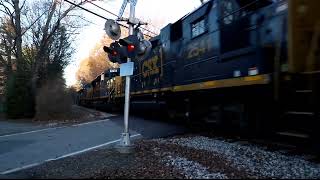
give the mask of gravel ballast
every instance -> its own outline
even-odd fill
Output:
[[[156,142],[163,144],[173,144],[194,149],[208,151],[215,154],[225,158],[229,160],[235,168],[246,170],[247,173],[254,174],[260,177],[273,178],[283,178],[287,179],[292,178],[320,178],[320,165],[305,160],[301,157],[297,156],[286,156],[278,152],[272,152],[266,151],[256,146],[252,145],[246,145],[246,146],[236,143],[230,143],[222,140],[210,139],[206,137],[197,136],[199,137],[176,138],[167,140],[163,139],[156,140]]]
[[[163,162],[166,162],[167,167],[168,166],[172,166],[177,169],[181,171],[184,176],[188,179],[227,179],[227,176],[218,172],[216,173],[210,173],[207,168],[196,162],[188,160],[189,159],[179,157],[167,156],[165,156]]]

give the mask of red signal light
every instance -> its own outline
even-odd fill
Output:
[[[129,46],[128,44],[127,50],[128,48],[128,52],[133,52],[135,50],[135,46],[131,44]]]
[[[115,56],[119,55],[118,54],[117,51],[112,51],[112,55]]]

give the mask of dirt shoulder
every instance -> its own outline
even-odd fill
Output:
[[[0,135],[5,135],[18,133],[38,130],[41,129],[58,127],[65,126],[69,126],[69,125],[85,123],[89,122],[102,120],[114,117],[115,115],[99,111],[78,106],[74,105],[73,107],[72,105],[72,113],[67,115],[65,118],[53,120],[43,119],[39,120],[33,119],[7,119],[1,118],[0,121]]]
[[[74,105],[72,107],[72,112],[64,117],[64,118],[53,120],[48,120],[42,119],[40,120],[32,119],[32,122],[42,125],[54,126],[59,125],[69,125],[83,123],[100,120],[106,119],[111,117],[116,116],[116,115],[99,111],[98,110],[90,109],[80,106]]]

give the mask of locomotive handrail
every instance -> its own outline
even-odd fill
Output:
[[[197,61],[187,64],[184,65],[184,69],[185,68],[189,66],[192,66],[193,65],[202,63],[215,59],[219,57],[218,55],[214,55],[216,56],[212,56],[208,58],[203,59],[199,61]]]

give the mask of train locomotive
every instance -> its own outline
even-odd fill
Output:
[[[320,60],[319,56],[320,28],[320,12],[316,10],[320,5],[320,0],[281,0],[277,1],[269,0],[209,0],[200,7],[177,21],[164,27],[159,35],[150,39],[152,46],[152,53],[143,60],[134,61],[134,74],[131,79],[131,86],[130,95],[131,101],[130,108],[144,111],[150,111],[157,108],[162,108],[172,117],[185,117],[186,121],[202,123],[213,123],[220,127],[254,133],[273,132],[302,137],[315,135],[319,126],[319,88]],[[100,106],[121,107],[124,102],[124,92],[125,78],[115,77],[113,72],[109,70],[100,75],[90,84],[84,87],[79,93],[79,104],[90,106]]]

